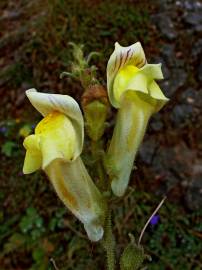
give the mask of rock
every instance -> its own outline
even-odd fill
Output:
[[[201,33],[202,31],[202,23],[195,26],[195,31],[199,33]]]
[[[201,111],[202,109],[202,89],[196,92],[196,97],[195,106],[199,108]],[[202,116],[202,113],[201,114]]]
[[[197,73],[199,81],[202,82],[202,64],[201,62],[198,68],[198,75]]]
[[[196,90],[192,88],[189,88],[183,92],[181,96],[181,100],[180,98],[181,103],[191,104],[195,103],[197,92]]]
[[[201,7],[202,9],[202,3],[199,3],[201,2],[194,0],[196,1],[190,0],[185,0],[187,1],[182,0],[178,0],[177,2],[176,0],[176,5],[182,8],[183,8],[183,10],[191,11],[200,9]]]
[[[190,120],[193,113],[193,106],[189,104],[179,104],[181,105],[176,105],[173,110],[171,114],[171,117],[172,121],[176,127],[180,126],[180,125],[184,124],[189,120]]]
[[[14,20],[19,19],[20,15],[21,17],[21,12],[17,11],[11,11],[5,10],[2,15],[0,19],[0,21],[5,20]]]
[[[161,53],[163,60],[167,66],[173,66],[175,58],[176,58],[175,55],[175,48],[173,44],[164,44],[161,49]]]
[[[164,91],[165,95],[168,97],[170,97],[174,95],[178,89],[182,87],[185,83],[187,79],[187,74],[184,70],[179,68],[180,69],[173,69],[172,72],[170,79],[159,83]]]
[[[152,138],[149,139],[143,142],[139,150],[139,155],[142,161],[147,164],[151,164],[155,153],[158,146],[156,140]]]
[[[197,162],[193,167],[193,172],[192,179],[188,187],[188,189],[186,193],[186,202],[189,209],[193,210],[197,210],[202,208],[202,160],[198,161]]]
[[[195,159],[196,153],[192,150],[188,148],[185,144],[181,143],[173,147],[166,147],[162,146],[157,149],[153,158],[152,163],[152,167],[157,177],[155,178],[161,179],[160,184],[160,190],[164,190],[166,192],[173,188],[177,185],[181,184],[188,185],[187,181],[189,180],[192,173],[192,163],[189,161],[193,161]]]
[[[159,113],[156,114],[152,117],[150,121],[149,126],[153,131],[159,131],[163,129],[163,122],[161,121],[162,119],[162,115]]]
[[[183,54],[183,53],[179,51],[175,53],[175,48],[173,44],[164,44],[161,49],[161,53],[164,63],[165,61],[166,66],[171,67],[180,68],[180,67],[184,69],[184,66],[185,64],[183,59],[179,59]]]
[[[175,29],[174,25],[170,17],[165,13],[161,13],[156,15],[152,18],[154,22],[157,26],[163,36],[169,40],[172,41],[177,38],[177,33]]]
[[[197,91],[198,90],[190,88],[188,89],[182,93],[180,102],[183,103],[190,104],[194,106],[194,108],[197,108],[201,110],[202,108],[202,89]],[[202,113],[201,114],[202,116]]]
[[[202,11],[199,10],[198,12],[194,11],[196,12],[188,12],[184,15],[184,19],[185,23],[186,23],[192,26],[196,26],[202,24]]]

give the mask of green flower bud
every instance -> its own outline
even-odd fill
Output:
[[[106,91],[105,90],[101,85],[91,85],[85,92],[82,98],[82,105],[86,122],[86,129],[89,137],[94,141],[98,141],[102,136],[104,132],[106,124],[106,120],[108,113],[109,108]]]
[[[120,262],[120,266],[121,270],[139,270],[142,265],[144,261],[145,257],[144,251],[143,247],[139,246],[141,247],[138,246],[134,243],[130,243],[125,249],[121,257]]]

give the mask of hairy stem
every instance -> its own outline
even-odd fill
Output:
[[[102,191],[106,190],[107,184],[105,178],[106,180],[106,176],[104,168],[102,161],[102,156],[100,152],[100,151],[102,148],[102,142],[100,141],[92,141],[91,145],[91,149],[92,155],[95,161],[95,168],[96,166],[97,173],[99,180],[98,184],[98,188]]]
[[[115,268],[115,241],[114,236],[112,230],[111,214],[110,210],[109,212],[106,220],[105,227],[105,232],[104,237],[102,243],[104,248],[106,252],[107,260],[107,270],[114,270]]]

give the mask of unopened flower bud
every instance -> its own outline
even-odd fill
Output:
[[[144,250],[140,245],[140,247],[134,243],[130,243],[125,249],[121,257],[120,262],[120,269],[123,270],[136,270],[140,269],[145,258]]]
[[[104,132],[105,128],[105,124],[109,108],[109,105],[107,97],[107,93],[104,88],[104,87],[98,84],[94,84],[96,85],[90,85],[84,93],[82,97],[82,105],[85,117],[88,136],[94,141],[98,141],[102,136]]]

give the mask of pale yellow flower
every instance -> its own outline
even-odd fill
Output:
[[[111,179],[111,184],[114,194],[118,196],[122,196],[127,188],[136,153],[143,138],[149,120],[152,114],[159,111],[165,104],[168,100],[164,95],[155,80],[163,79],[163,75],[161,69],[161,64],[147,64],[144,52],[140,43],[138,42],[128,47],[123,47],[116,43],[115,45],[115,49],[108,62],[107,69],[107,81],[108,93],[111,104],[118,109],[117,121],[107,155],[106,162],[106,166]]]
[[[93,241],[97,241],[101,239],[103,235],[103,226],[105,210],[105,204],[99,191],[90,177],[80,157],[82,151],[84,134],[83,125],[84,127],[83,118],[79,106],[75,100],[69,96],[65,95],[51,94],[42,93],[38,92],[34,89],[29,89],[26,94],[32,104],[44,117],[38,124],[35,129],[35,134],[28,136],[24,141],[24,147],[27,149],[25,158],[23,170],[25,174],[33,172],[41,168],[45,171],[54,187],[59,197],[75,216],[83,223],[89,238]]]

